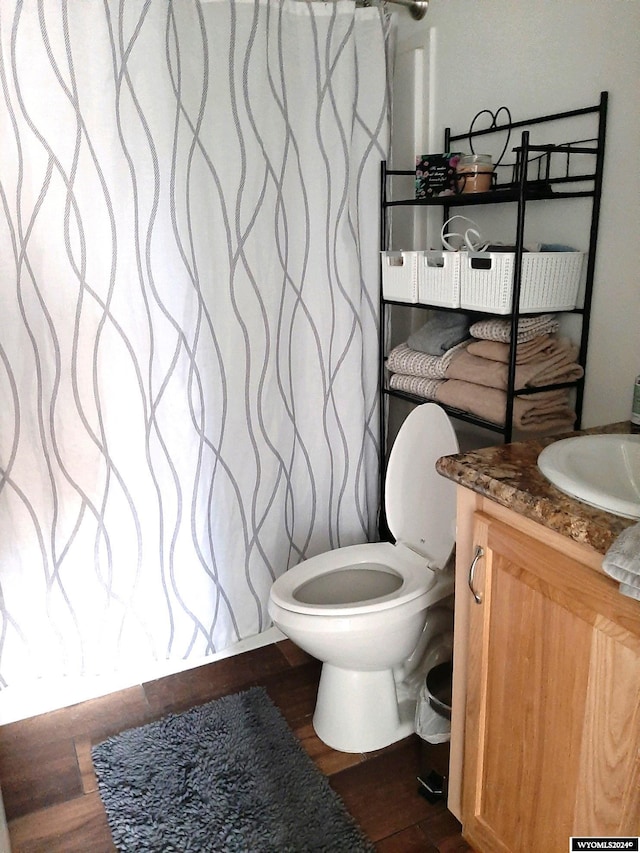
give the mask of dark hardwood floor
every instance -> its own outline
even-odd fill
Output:
[[[0,780],[14,853],[99,853],[115,850],[97,788],[91,757],[91,746],[116,733],[254,685],[264,686],[318,767],[326,776],[360,826],[381,853],[450,853],[472,850],[461,837],[459,824],[441,802],[432,805],[417,793],[416,777],[424,765],[423,744],[415,735],[376,753],[346,754],[331,750],[316,737],[311,723],[320,669],[320,665],[288,640],[53,712],[0,727]]]

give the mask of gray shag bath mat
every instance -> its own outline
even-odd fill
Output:
[[[119,734],[94,747],[92,751],[99,787],[115,845],[124,853],[291,853],[322,851],[329,853],[371,853],[375,848],[363,835],[322,773],[318,770],[262,687],[257,687]]]

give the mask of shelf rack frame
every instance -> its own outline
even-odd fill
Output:
[[[597,104],[590,106],[502,124],[455,134],[447,127],[444,134],[444,151],[456,150],[456,143],[467,141],[473,151],[473,139],[520,129],[520,144],[512,149],[515,159],[509,181],[496,184],[489,192],[417,199],[413,198],[391,199],[388,180],[394,176],[412,176],[414,171],[389,168],[386,161],[381,162],[380,189],[380,250],[389,249],[389,210],[396,206],[442,207],[444,222],[450,217],[452,208],[505,204],[516,204],[516,228],[515,257],[510,318],[512,342],[517,340],[522,274],[522,260],[526,209],[528,203],[535,201],[592,198],[583,304],[566,313],[582,315],[578,360],[585,370],[587,355],[603,177],[608,97],[608,92],[603,91]],[[501,425],[478,418],[472,414],[444,406],[451,417],[501,434],[507,444],[513,439],[513,404],[516,395],[524,395],[554,388],[575,387],[576,429],[580,429],[584,396],[585,376],[574,382],[534,388],[519,389],[515,387],[516,347],[512,343],[508,365],[507,401],[505,423]],[[386,397],[394,397],[418,404],[426,400],[386,387],[385,359],[387,306],[401,305],[405,307],[457,311],[463,310],[420,303],[403,303],[382,298],[382,275],[380,271],[379,360],[380,413],[380,456],[381,484],[383,488],[388,449],[386,445],[387,413]],[[531,133],[537,126],[579,117],[594,116],[596,128],[593,137],[556,144],[532,144]],[[595,164],[593,170],[572,171],[575,164],[583,161],[583,155],[593,155]],[[563,173],[555,173],[551,166],[563,157],[567,163]],[[535,176],[531,176],[532,167],[537,169]]]

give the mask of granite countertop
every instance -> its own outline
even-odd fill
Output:
[[[619,533],[636,522],[591,507],[572,498],[556,489],[537,468],[537,458],[543,448],[561,438],[577,435],[611,433],[626,434],[632,431],[629,421],[586,430],[491,447],[440,458],[436,464],[437,471],[442,475],[520,514],[578,542],[587,545],[604,555]]]

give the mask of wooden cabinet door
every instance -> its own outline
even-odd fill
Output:
[[[479,513],[475,514],[475,544],[483,549],[473,582],[482,602],[470,604],[467,698],[462,799],[464,835],[480,853],[522,853],[567,851],[570,835],[640,835],[640,603],[620,595],[616,583],[533,538]]]

